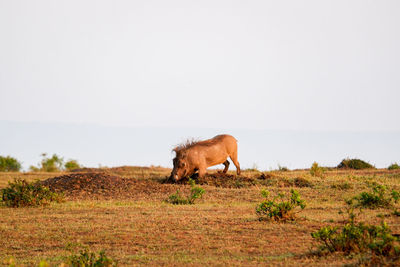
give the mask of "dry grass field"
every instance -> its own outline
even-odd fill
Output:
[[[341,266],[347,264],[357,264],[360,256],[356,255],[349,256],[339,253],[321,257],[312,252],[318,247],[310,234],[323,226],[340,225],[346,217],[337,213],[346,206],[344,200],[369,189],[367,184],[375,182],[400,191],[400,170],[389,171],[380,169],[360,171],[334,169],[326,171],[322,177],[311,176],[309,170],[259,172],[255,170],[245,170],[240,177],[223,177],[215,171],[199,182],[206,192],[194,205],[173,205],[163,202],[178,189],[186,194],[191,188],[186,184],[174,184],[162,183],[172,170],[158,167],[121,167],[105,169],[88,169],[81,172],[99,172],[114,177],[124,177],[133,182],[119,191],[102,185],[101,190],[85,191],[85,186],[80,187],[73,193],[65,195],[67,201],[40,208],[10,208],[0,205],[0,263],[7,265],[10,258],[14,258],[17,266],[34,266],[44,259],[52,266],[59,266],[69,255],[78,253],[84,246],[95,252],[105,249],[106,255],[118,261],[118,266],[133,266],[137,265],[166,266],[176,265],[201,266],[207,265],[218,266]],[[273,193],[288,192],[292,188],[296,189],[307,204],[306,208],[297,215],[298,219],[294,222],[280,223],[258,220],[254,207],[263,200],[260,192],[263,187]],[[392,215],[390,209],[365,210],[357,219],[378,225],[382,219],[378,215],[382,215],[394,233],[400,233],[400,218]],[[9,181],[19,178],[30,181],[46,179],[72,173],[0,173],[0,188],[6,187]]]

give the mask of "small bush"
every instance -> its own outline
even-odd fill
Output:
[[[117,263],[111,258],[107,257],[104,250],[100,251],[97,256],[97,254],[93,252],[91,252],[87,250],[83,250],[77,255],[70,255],[66,262],[68,266],[75,267],[100,267],[117,266]]]
[[[1,172],[20,171],[21,169],[21,163],[16,159],[7,155],[6,157],[0,156],[0,170]]]
[[[391,164],[388,168],[388,170],[393,170],[400,169],[400,166],[396,163]]]
[[[278,170],[280,171],[282,171],[285,172],[290,170],[285,166],[282,166],[278,164]]]
[[[71,160],[67,161],[64,165],[65,170],[69,171],[73,171],[72,170],[81,168],[81,165],[75,160]]]
[[[297,191],[292,189],[290,192],[291,194],[290,198],[286,201],[284,200],[285,196],[283,193],[279,193],[272,199],[269,198],[269,192],[265,190],[262,190],[261,193],[265,199],[263,202],[256,206],[256,212],[259,217],[259,220],[269,220],[282,221],[282,222],[286,221],[295,220],[296,217],[295,208],[300,207],[302,211],[306,205],[304,201],[300,199],[300,195]]]
[[[349,219],[347,223],[346,222],[340,230],[338,227],[327,226],[322,228],[315,232],[311,233],[311,236],[320,244],[319,251],[329,253],[340,251],[346,254],[357,253],[370,253],[374,257],[383,257],[393,262],[400,259],[400,248],[398,245],[398,238],[392,235],[390,229],[386,223],[382,221],[381,225],[369,225],[362,222],[356,223],[354,214],[351,209],[349,212]]]
[[[392,206],[392,201],[397,202],[400,197],[397,191],[393,190],[391,194],[387,194],[387,190],[386,186],[375,183],[371,184],[372,192],[363,192],[347,201],[348,204],[354,207],[367,208],[372,209],[379,208],[383,208]]]
[[[9,182],[8,187],[0,189],[0,194],[1,198],[5,205],[9,207],[14,207],[33,206],[48,205],[51,201],[60,202],[63,200],[63,196],[51,191],[46,187],[42,186],[39,181],[30,183],[24,180],[18,180],[18,179],[13,182]]]
[[[362,160],[358,159],[343,159],[341,163],[337,166],[338,168],[355,169],[359,170],[362,169],[366,169],[375,168],[374,166]]]
[[[315,162],[312,165],[311,169],[310,167],[310,173],[312,176],[321,177],[322,177],[325,171],[322,167],[319,166],[317,162]]]
[[[63,158],[55,154],[53,154],[53,156],[49,158],[46,153],[44,153],[40,156],[42,156],[42,160],[39,165],[38,167],[34,166],[30,166],[30,170],[32,171],[36,171],[53,172],[59,171],[63,170]]]
[[[183,197],[178,189],[175,194],[170,195],[166,201],[166,202],[177,205],[183,205],[188,204],[187,198]]]
[[[166,202],[177,205],[194,204],[195,200],[202,197],[202,196],[205,192],[205,190],[195,184],[194,180],[190,179],[189,178],[189,182],[191,186],[191,190],[190,195],[186,197],[186,198],[181,195],[179,190],[174,194],[170,195]]]

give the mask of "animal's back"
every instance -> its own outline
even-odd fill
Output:
[[[237,141],[233,136],[224,134],[225,135],[218,135],[210,139],[198,142],[190,150],[200,152],[207,155],[207,158],[213,158],[214,156],[217,158],[235,154],[237,153]]]
[[[225,134],[221,134],[223,135],[218,135],[210,139],[198,142],[197,144],[202,145],[212,145],[214,144],[223,142],[224,143],[237,143],[237,141],[233,136]]]

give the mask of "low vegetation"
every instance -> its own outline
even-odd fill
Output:
[[[64,163],[64,159],[56,154],[54,154],[50,157],[48,157],[46,153],[41,154],[42,158],[42,159],[38,166],[30,166],[30,171],[37,172],[37,171],[46,172],[57,172],[66,170],[67,171],[71,171],[75,169],[82,168],[82,167],[76,160],[72,160],[72,159]]]
[[[400,166],[396,163],[391,164],[388,168],[388,170],[395,170],[400,169]]]
[[[260,220],[272,220],[281,222],[292,221],[296,219],[296,213],[295,209],[299,206],[302,211],[306,205],[304,200],[300,199],[300,195],[297,191],[292,189],[290,192],[291,195],[287,200],[284,193],[278,193],[274,198],[270,198],[270,193],[266,190],[262,190],[261,193],[265,199],[262,203],[258,204],[256,208],[256,212]]]
[[[106,267],[117,266],[117,262],[111,258],[107,256],[104,250],[100,251],[98,254],[90,251],[86,249],[82,251],[78,254],[69,256],[66,262],[67,266],[74,267]]]
[[[359,159],[343,159],[339,165],[337,166],[338,168],[351,169],[361,170],[362,169],[371,169],[376,168],[372,165],[371,164]]]
[[[319,166],[317,162],[314,162],[311,167],[310,169],[310,173],[312,176],[319,177],[323,177],[324,173],[325,173],[325,169]]]
[[[388,191],[386,186],[377,183],[373,183],[370,187],[371,187],[372,191],[368,192],[362,192],[358,195],[346,201],[348,204],[358,208],[366,208],[373,209],[380,208],[391,207],[393,202],[397,203],[400,197],[400,193],[394,189],[390,194]]]
[[[348,210],[348,220],[344,222],[342,227],[325,226],[319,229],[318,231],[311,233],[312,238],[316,240],[319,245],[318,248],[318,253],[323,254],[337,252],[342,252],[347,255],[355,253],[356,254],[366,254],[367,258],[362,258],[362,262],[359,264],[372,265],[394,265],[400,263],[400,248],[399,240],[396,236],[392,236],[392,232],[388,225],[383,221],[378,225],[374,225],[363,222],[356,222],[356,217],[351,206]]]
[[[9,182],[8,187],[0,189],[0,195],[1,199],[5,206],[12,207],[37,206],[42,206],[47,205],[51,202],[61,202],[63,199],[62,195],[56,193],[51,191],[46,187],[42,186],[39,181],[33,182],[28,182],[24,180],[19,180],[17,179],[13,182]]]
[[[66,171],[70,171],[81,168],[81,165],[75,160],[71,160],[67,161],[64,165],[64,167]]]
[[[191,190],[189,195],[185,197],[181,195],[180,191],[179,190],[174,194],[170,195],[166,202],[176,205],[180,205],[193,204],[197,199],[201,198],[205,191],[204,189],[200,187],[195,184],[194,180],[190,179],[189,178],[189,183],[191,187]]]
[[[285,166],[282,166],[278,164],[278,171],[283,171],[284,172],[289,171],[289,168]]]
[[[16,172],[21,170],[21,163],[16,159],[10,156],[0,156],[0,172],[11,172],[15,171]]]
[[[337,182],[339,183],[335,183],[331,185],[331,188],[342,190],[348,190],[353,188],[353,185],[348,182]]]

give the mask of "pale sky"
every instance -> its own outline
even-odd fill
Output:
[[[0,120],[14,121],[72,123],[130,127],[153,126],[217,128],[337,131],[400,131],[398,117],[400,113],[400,1],[367,0],[301,1],[187,1],[102,1],[62,1],[0,0]]]

